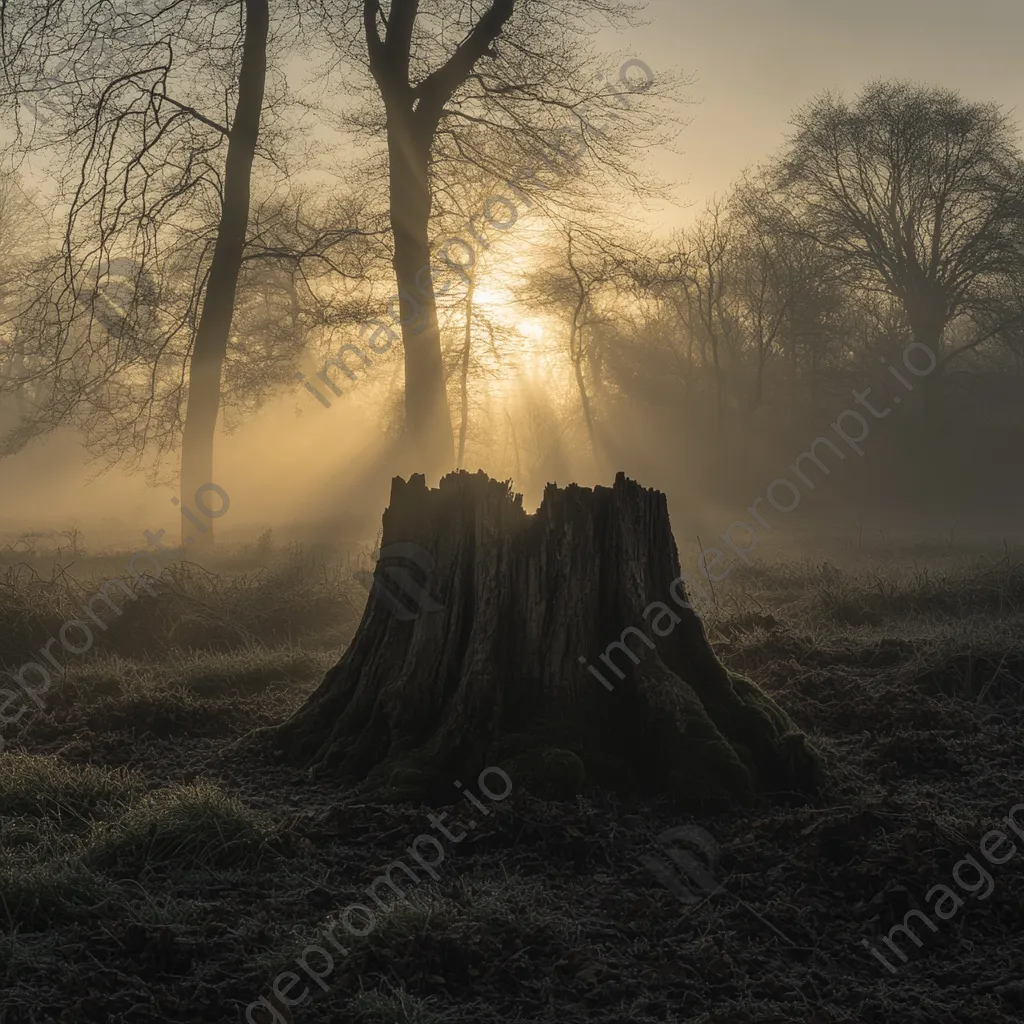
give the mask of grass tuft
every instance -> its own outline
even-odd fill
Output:
[[[110,870],[135,872],[147,868],[170,868],[185,870],[218,868],[251,869],[267,858],[280,852],[274,841],[277,831],[270,818],[245,806],[241,801],[210,784],[171,786],[133,807],[121,821],[97,829],[87,849],[86,860],[90,866]]]
[[[27,931],[45,931],[74,920],[88,920],[94,917],[98,906],[111,896],[113,888],[105,879],[87,870],[79,862],[55,859],[36,864],[13,864],[0,867],[0,919],[2,932]]]
[[[443,1018],[432,1008],[437,1005],[437,1000],[430,997],[421,999],[397,989],[389,993],[375,991],[361,992],[352,999],[349,1008],[356,1021],[362,1024],[437,1024]]]
[[[91,820],[106,817],[128,806],[138,791],[140,783],[133,775],[122,770],[108,770],[89,765],[73,765],[55,758],[8,752],[0,761],[0,818],[21,816],[53,819],[76,826],[86,824]]]

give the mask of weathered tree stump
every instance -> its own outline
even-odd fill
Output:
[[[665,496],[618,475],[612,488],[547,487],[540,509],[530,516],[507,484],[459,471],[429,490],[420,475],[393,481],[390,505],[383,514],[382,552],[424,549],[421,579],[404,569],[405,606],[390,589],[370,598],[351,645],[302,707],[269,735],[279,755],[323,774],[412,798],[450,797],[454,780],[475,779],[483,767],[499,766],[524,787],[544,796],[567,797],[591,785],[643,793],[671,794],[694,803],[751,797],[758,791],[809,793],[822,782],[821,762],[783,711],[750,681],[727,671],[714,654],[683,587]],[[385,557],[376,567],[375,581],[386,588],[389,570]]]

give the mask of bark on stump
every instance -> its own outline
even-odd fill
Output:
[[[716,657],[684,590],[665,497],[619,474],[612,487],[547,486],[539,511],[530,516],[506,483],[458,471],[428,490],[422,476],[393,480],[390,505],[383,514],[382,560],[376,565],[375,587],[406,573],[404,590],[415,593],[414,573],[387,567],[388,552],[419,544],[434,562],[414,614],[372,593],[353,641],[305,704],[269,735],[280,756],[325,775],[411,799],[450,798],[454,780],[474,780],[484,767],[499,766],[519,785],[541,796],[568,797],[590,786],[677,797],[697,805],[728,799],[745,800],[762,791],[810,794],[823,782],[822,764],[784,712],[752,682],[726,670]],[[612,689],[587,670],[596,667]]]

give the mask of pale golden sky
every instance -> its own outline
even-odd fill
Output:
[[[851,97],[873,78],[904,78],[957,89],[972,100],[995,100],[1024,118],[1024,0],[693,0],[649,0],[647,26],[625,33],[604,33],[597,42],[600,50],[625,53],[645,61],[655,73],[672,67],[697,76],[690,93],[699,103],[683,110],[693,120],[676,143],[683,155],[664,154],[653,164],[666,178],[686,182],[677,194],[691,209],[651,218],[652,226],[688,221],[712,194],[724,192],[745,166],[758,162],[781,145],[792,111],[826,89],[839,89]],[[607,70],[614,77],[618,62],[611,56]]]
[[[652,25],[600,41],[603,48],[625,50],[648,63],[654,72],[674,65],[698,75],[692,94],[703,103],[688,110],[693,121],[677,142],[684,155],[659,162],[659,168],[675,179],[688,179],[679,196],[699,207],[715,191],[722,192],[746,165],[758,162],[781,144],[792,111],[825,89],[839,89],[852,98],[872,78],[903,78],[956,89],[972,100],[994,100],[1012,110],[1020,125],[1024,116],[1024,0],[700,0],[651,0],[647,15]],[[687,221],[692,212],[677,215]]]

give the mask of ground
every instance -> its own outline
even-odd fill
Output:
[[[251,729],[278,721],[301,702],[353,632],[366,592],[350,578],[354,563],[330,567],[265,546],[258,554],[273,567],[252,573],[253,550],[208,571],[176,567],[156,597],[140,596],[87,655],[69,656],[66,678],[4,735],[9,745],[0,759],[0,1017],[4,1024],[97,1021],[129,1024],[233,1022],[333,926],[347,953],[306,961],[325,983],[278,981],[290,997],[309,989],[293,1020],[317,1024],[348,1021],[489,1024],[500,1021],[872,1024],[996,1024],[1024,1019],[1024,848],[991,872],[991,893],[968,894],[978,875],[955,867],[1024,796],[1024,558],[1020,550],[882,549],[753,563],[716,587],[714,604],[702,607],[713,643],[725,664],[762,684],[824,753],[835,788],[805,807],[771,800],[695,820],[667,802],[629,802],[599,793],[565,802],[542,802],[514,784],[504,800],[488,800],[475,780],[460,780],[486,808],[478,814],[455,785],[445,824],[458,843],[446,843],[434,880],[406,852],[418,835],[442,835],[427,817],[437,809],[362,800],[296,771],[254,762],[228,746]],[[92,591],[65,575],[36,576],[12,564],[0,578],[0,659],[12,667],[31,655]],[[659,833],[683,825],[701,826],[720,846],[715,893],[692,903],[661,883],[642,858],[669,859]],[[964,904],[933,933],[921,924],[922,948],[897,935],[904,964],[881,939],[939,883],[958,891]],[[415,882],[396,871],[398,894],[379,886],[374,928],[361,940],[336,927],[339,917],[399,858],[414,868]],[[103,579],[120,572],[117,559],[77,566]],[[899,969],[891,973],[860,944],[865,938]]]

